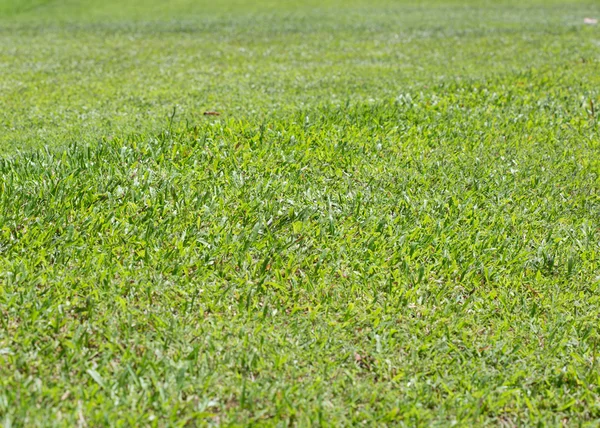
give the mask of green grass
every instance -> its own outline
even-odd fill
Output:
[[[107,1],[95,4],[81,0],[33,1],[0,0],[0,422],[7,426],[56,425],[366,425],[597,425],[600,421],[600,124],[600,27],[581,25],[585,16],[600,16],[598,4],[573,1],[491,2],[311,1],[307,2],[197,1]],[[220,117],[203,117],[205,110],[219,110]]]

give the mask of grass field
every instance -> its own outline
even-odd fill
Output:
[[[354,425],[459,426],[600,425],[600,26],[583,25],[584,17],[600,17],[597,1],[308,0],[303,2],[232,0],[0,0],[0,423],[5,426],[202,425]]]

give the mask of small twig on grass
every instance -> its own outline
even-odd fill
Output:
[[[173,109],[172,113],[169,119],[169,132],[170,134],[172,130],[172,126],[176,113],[176,106],[174,106]]]

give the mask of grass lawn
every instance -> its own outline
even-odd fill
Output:
[[[0,423],[5,426],[202,425],[505,425],[598,425],[600,415],[600,25],[583,25],[584,17],[600,18],[597,1],[306,0],[301,2],[236,0],[0,0]]]

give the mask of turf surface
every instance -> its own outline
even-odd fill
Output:
[[[600,72],[600,26],[583,26],[583,17],[600,15],[598,4],[573,1],[495,2],[309,1],[305,2],[197,1],[46,1],[0,0],[0,421],[5,425],[170,425],[237,424],[524,425],[597,424],[600,420],[599,316],[600,312],[600,144],[598,118]]]

